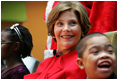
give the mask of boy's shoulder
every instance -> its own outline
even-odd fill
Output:
[[[117,77],[114,72],[108,79],[117,79]]]

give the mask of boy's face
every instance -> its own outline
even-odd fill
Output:
[[[79,60],[78,61],[77,59],[78,63],[79,63],[80,60],[81,66],[78,64],[80,67],[81,67],[82,65],[85,70],[87,74],[88,78],[94,79],[99,78],[97,79],[103,78],[107,78],[113,73],[115,66],[115,55],[113,51],[113,47],[112,47],[110,42],[109,39],[104,36],[97,36],[99,37],[95,36],[97,37],[92,37],[92,38],[87,40],[86,43],[87,45],[85,51],[84,49],[83,58]]]

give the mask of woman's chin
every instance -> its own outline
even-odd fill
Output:
[[[69,43],[64,43],[61,47],[63,46],[64,47],[67,49],[73,48],[74,47],[73,44]]]

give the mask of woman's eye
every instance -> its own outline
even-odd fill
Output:
[[[64,24],[61,22],[56,23],[57,26],[62,26]]]
[[[70,25],[75,25],[77,23],[73,21],[74,22],[70,22]]]

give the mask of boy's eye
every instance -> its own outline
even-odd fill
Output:
[[[112,47],[108,47],[107,50],[108,53],[113,53],[114,52]]]
[[[109,53],[113,53],[113,50],[108,50]]]
[[[99,49],[95,47],[93,47],[89,49],[90,53],[95,54],[99,53]]]
[[[99,50],[94,50],[94,49],[89,52],[93,54],[98,54],[99,52]]]
[[[95,51],[92,52],[94,53],[98,53],[100,51],[97,50]]]

